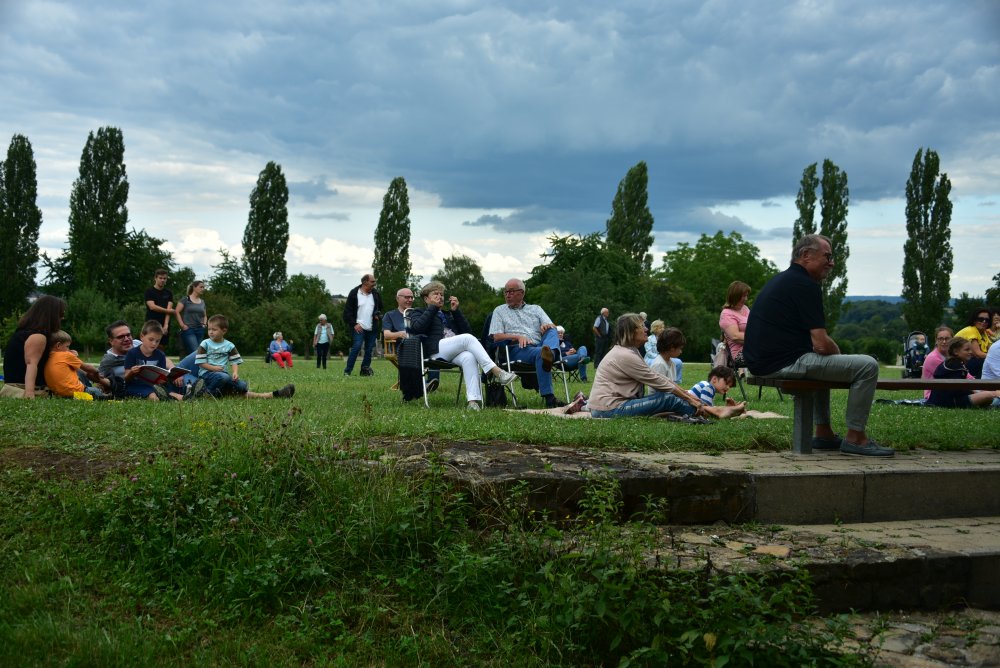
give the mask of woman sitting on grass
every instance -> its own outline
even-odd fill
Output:
[[[969,373],[966,365],[974,355],[972,342],[960,336],[956,336],[949,341],[947,346],[948,358],[934,370],[934,379],[942,379],[963,380],[967,378]],[[1000,397],[1000,391],[941,390],[933,388],[927,401],[927,405],[949,408],[960,408],[981,407],[990,405],[994,399]]]
[[[735,406],[706,406],[675,383],[650,369],[645,363],[637,348],[645,344],[647,336],[643,320],[637,313],[627,313],[618,318],[615,328],[615,346],[606,354],[597,370],[588,404],[592,417],[603,418],[630,416],[647,416],[670,412],[689,416],[696,415],[706,415],[721,418],[731,417],[744,412],[745,408],[742,404]],[[644,385],[656,391],[645,397],[640,396]]]

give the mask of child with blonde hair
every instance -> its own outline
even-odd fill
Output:
[[[102,388],[110,390],[110,382],[99,375],[97,368],[90,364],[82,362],[75,352],[69,349],[73,338],[66,332],[60,329],[49,336],[50,351],[43,371],[46,385],[56,396],[72,398],[75,393],[86,393],[97,399],[107,399],[111,397],[97,387],[86,387],[78,376],[78,370],[82,370],[90,380],[100,384]]]

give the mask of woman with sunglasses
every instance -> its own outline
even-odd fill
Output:
[[[969,372],[976,378],[981,378],[983,364],[991,343],[988,333],[988,329],[991,323],[991,313],[987,308],[981,307],[973,311],[969,318],[967,326],[956,333],[956,337],[962,337],[969,340],[972,344],[972,356],[967,364]]]

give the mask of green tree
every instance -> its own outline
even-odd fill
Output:
[[[332,304],[325,282],[316,275],[295,274],[289,278],[288,282],[281,294],[281,301],[287,304],[303,316],[303,323],[296,323],[294,330],[296,337],[295,354],[300,355],[307,355],[312,353],[312,337],[320,313],[325,313],[329,317]],[[335,328],[342,321],[333,324]]]
[[[392,295],[400,288],[411,284],[411,265],[409,256],[410,230],[409,208],[407,186],[403,177],[396,177],[391,182],[383,199],[383,204],[374,238],[374,256],[373,269],[379,288],[384,295]]]
[[[69,295],[67,302],[67,318],[63,323],[63,327],[73,338],[75,347],[81,348],[86,356],[95,350],[105,350],[107,342],[105,326],[121,317],[121,310],[117,304],[93,288],[83,287]]]
[[[449,296],[453,294],[459,298],[461,310],[469,321],[475,335],[479,336],[487,314],[503,301],[499,292],[488,284],[484,278],[481,267],[470,257],[463,255],[454,255],[444,259],[442,268],[432,276],[432,280],[441,281],[447,287]]]
[[[652,231],[654,219],[647,205],[648,196],[647,192],[648,180],[647,164],[641,160],[628,171],[624,179],[620,182],[612,204],[611,216],[606,222],[606,237],[608,246],[620,248],[639,265],[648,271],[651,265],[652,259],[647,253],[653,241]]]
[[[6,284],[0,292],[0,318],[27,308],[27,298],[35,286],[36,270],[35,265],[39,260],[38,237],[43,215],[37,205],[37,177],[32,145],[24,135],[15,134],[10,143],[5,161],[0,162],[0,266],[4,267]]]
[[[65,286],[74,288],[91,287],[118,304],[125,301],[126,292],[135,287],[121,285],[117,272],[109,269],[124,266],[128,257],[126,225],[128,221],[127,203],[129,188],[124,160],[124,142],[121,130],[114,127],[101,127],[96,134],[90,132],[80,160],[79,175],[71,191],[69,221],[69,247],[61,262],[62,274],[59,278]]]
[[[225,294],[231,299],[241,304],[250,303],[250,288],[246,280],[243,268],[239,260],[235,258],[225,249],[219,249],[221,260],[217,265],[212,265],[213,273],[208,280],[208,287],[213,294]]]
[[[817,169],[817,163],[813,163],[804,169],[800,184],[800,188],[796,198],[796,205],[799,215],[793,226],[793,243],[805,235],[816,233],[816,226],[814,221],[816,200],[816,191],[819,185],[819,181],[816,175]]]
[[[994,285],[987,289],[985,296],[988,304],[994,309],[1000,308],[1000,273],[998,273],[992,278]]]
[[[256,184],[250,196],[250,209],[242,243],[243,247],[243,269],[251,294],[259,300],[272,300],[279,294],[287,281],[285,256],[289,238],[287,203],[289,197],[287,183],[280,166],[271,160],[260,173]]]
[[[839,319],[848,286],[847,263],[850,253],[848,242],[847,219],[849,203],[848,175],[829,159],[824,159],[821,180],[816,179],[816,162],[805,168],[796,200],[799,215],[793,227],[793,246],[803,235],[819,233],[830,239],[834,256],[834,267],[823,283],[823,298],[827,329],[833,331]],[[817,186],[821,186],[822,191],[820,200],[821,220],[818,231],[814,220]]]
[[[940,323],[950,298],[950,276],[954,266],[950,225],[952,210],[950,198],[951,183],[946,173],[941,173],[938,154],[930,149],[918,149],[913,162],[909,179],[906,184],[906,215],[907,239],[904,244],[903,285],[902,296],[905,301],[903,308],[904,317],[913,329],[930,331]]]
[[[542,257],[547,261],[532,269],[531,276],[526,282],[527,291],[526,302],[541,305],[555,322],[564,326],[577,346],[592,340],[591,326],[600,309],[607,306],[615,316],[629,310],[638,310],[644,295],[636,282],[641,273],[639,264],[621,248],[607,244],[598,232],[585,236],[550,237],[551,250]]]
[[[751,286],[751,298],[779,270],[768,260],[760,257],[758,248],[735,231],[726,236],[720,231],[712,236],[703,234],[695,244],[680,243],[676,249],[666,253],[656,277],[690,294],[700,313],[690,313],[687,317],[694,327],[691,331],[685,331],[690,348],[696,351],[699,358],[701,351],[710,349],[710,339],[719,336],[718,318],[724,304],[728,287],[732,281],[739,280]],[[672,314],[654,310],[649,312],[652,318],[661,318],[674,325],[676,320]]]

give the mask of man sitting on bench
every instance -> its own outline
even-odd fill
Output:
[[[831,241],[823,235],[805,235],[794,245],[791,266],[770,280],[761,291],[749,316],[745,334],[744,360],[752,374],[771,378],[802,379],[851,383],[846,411],[847,435],[843,438],[831,429],[829,389],[816,391],[813,415],[815,431],[811,447],[816,450],[838,450],[845,454],[882,457],[893,457],[894,450],[879,445],[868,437],[865,431],[878,379],[878,364],[872,357],[865,355],[842,355],[837,345],[828,335],[823,312],[821,282],[834,266]]]

